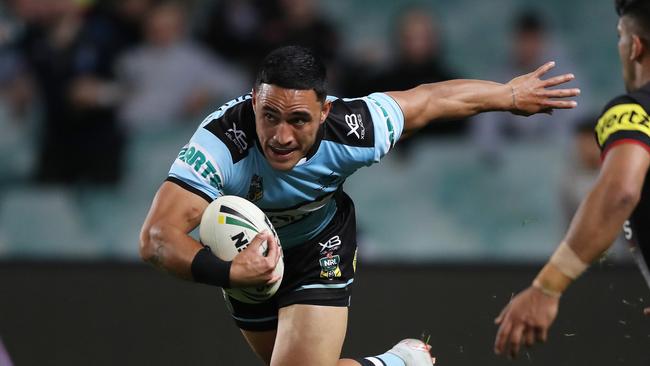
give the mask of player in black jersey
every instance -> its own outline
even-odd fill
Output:
[[[598,180],[579,208],[563,241],[529,288],[514,297],[497,318],[496,323],[500,325],[495,342],[495,353],[500,354],[507,352],[512,356],[516,356],[522,343],[531,346],[536,342],[546,340],[548,329],[557,315],[560,296],[570,283],[586,269],[588,265],[609,248],[622,228],[626,239],[635,250],[632,251],[646,281],[650,287],[650,274],[647,267],[650,262],[650,227],[642,224],[650,217],[650,179],[646,178],[650,164],[650,51],[650,3],[646,0],[616,0],[616,9],[619,15],[618,28],[619,38],[618,47],[627,94],[615,98],[605,107],[596,127],[596,138],[602,152],[603,165]],[[646,308],[643,313],[650,316],[650,308]]]

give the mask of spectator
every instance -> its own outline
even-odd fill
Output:
[[[558,110],[551,115],[540,114],[529,118],[497,112],[488,113],[477,117],[472,125],[472,131],[473,139],[486,159],[494,164],[501,160],[501,147],[507,145],[506,140],[513,141],[532,141],[541,142],[560,141],[566,143],[570,140],[573,129],[570,122],[576,119],[576,112],[580,115],[585,106],[586,98],[583,92],[580,103],[576,111]],[[514,75],[531,72],[545,62],[555,60],[557,67],[552,71],[555,75],[577,70],[563,54],[559,45],[551,40],[548,27],[538,12],[526,11],[517,16],[513,25],[511,38],[512,46],[510,63],[493,79],[498,80],[507,80]],[[582,77],[580,87],[582,91],[588,89]]]
[[[295,44],[311,48],[317,53],[330,65],[334,64],[337,60],[339,45],[339,37],[334,27],[329,20],[319,14],[315,0],[279,0],[280,10],[280,18],[278,24],[279,30],[275,33],[275,38],[268,40],[272,48],[288,44]]]
[[[142,30],[142,25],[144,22],[146,17],[153,5],[154,0],[121,0],[113,3],[110,12],[114,21],[121,32],[125,40],[130,47],[141,43],[143,39]]]
[[[115,27],[105,16],[84,2],[69,0],[52,0],[30,5],[31,1],[15,1],[17,12],[27,12],[26,28],[18,49],[42,103],[43,121],[36,173],[37,181],[47,183],[62,183],[85,182],[109,184],[115,183],[120,179],[123,142],[123,136],[116,123],[114,107],[104,104],[93,94],[87,92],[97,83],[113,80],[113,62],[123,47]]]
[[[589,115],[586,117],[579,119],[574,128],[573,143],[574,148],[562,175],[562,179],[560,183],[560,199],[563,211],[566,226],[564,227],[568,228],[571,220],[581,203],[597,180],[601,165],[601,154],[594,135],[594,131],[597,121],[597,115]],[[613,259],[619,261],[629,261],[632,257],[627,253],[626,244],[620,236],[608,252],[608,256]]]
[[[212,56],[186,38],[186,10],[179,2],[165,2],[154,7],[145,22],[145,43],[124,55],[118,62],[118,70],[123,101],[120,111],[120,119],[130,131],[171,125],[187,117],[194,117],[203,112],[212,102],[239,95],[247,89],[247,81],[241,72],[223,61]]]
[[[567,227],[581,202],[589,191],[596,180],[600,167],[600,151],[594,137],[594,130],[597,120],[597,116],[591,115],[580,120],[575,125],[573,140],[574,148],[571,155],[562,178],[561,187],[561,199],[564,216],[566,220]]]
[[[279,12],[276,1],[260,0],[222,0],[205,10],[209,13],[203,25],[199,27],[199,37],[203,43],[218,55],[222,55],[230,61],[242,66],[252,75],[257,67],[257,63],[270,48],[268,38],[273,39],[278,37],[276,30],[279,16]]]
[[[406,90],[421,84],[443,81],[457,77],[443,62],[442,41],[439,26],[428,9],[420,7],[409,7],[402,12],[396,22],[394,39],[396,43],[393,48],[397,50],[395,57],[387,68],[381,70],[366,83],[356,83],[365,86],[355,90],[353,94],[364,95],[373,90]],[[429,124],[417,135],[402,142],[396,149],[403,157],[409,152],[413,142],[418,139],[444,135],[461,135],[466,129],[466,121],[440,121],[433,124]]]

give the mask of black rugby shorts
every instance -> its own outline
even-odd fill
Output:
[[[350,305],[351,287],[354,279],[357,246],[355,214],[353,202],[343,191],[336,193],[337,211],[329,224],[314,239],[284,251],[284,263],[285,267],[282,282],[276,294],[265,302],[256,304],[243,303],[229,296],[224,291],[224,298],[229,311],[240,329],[252,331],[262,331],[276,329],[277,325],[279,308],[297,304],[345,307]]]

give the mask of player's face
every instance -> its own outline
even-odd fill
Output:
[[[635,73],[634,61],[631,56],[632,52],[632,34],[630,31],[630,19],[623,17],[619,19],[617,28],[619,37],[618,46],[619,56],[622,66],[623,78],[627,92],[631,92],[635,89],[636,71]]]
[[[267,160],[274,169],[285,171],[292,169],[309,151],[315,141],[320,124],[324,122],[330,108],[331,103],[321,103],[317,98],[315,91],[311,90],[303,90],[287,89],[268,84],[262,84],[253,92],[253,106],[256,118],[256,129],[260,144]]]

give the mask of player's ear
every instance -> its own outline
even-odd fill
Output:
[[[321,110],[320,119],[320,123],[323,123],[327,117],[331,109],[332,104],[331,101],[325,101],[322,106]]]
[[[251,95],[252,95],[252,103],[254,110],[256,105],[257,88],[255,87],[253,87]]]
[[[645,45],[643,41],[638,35],[634,34],[632,36],[631,42],[632,41],[631,47],[630,58],[631,61],[638,61],[646,50],[645,49]]]

